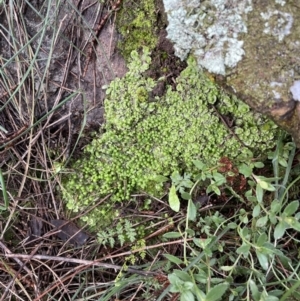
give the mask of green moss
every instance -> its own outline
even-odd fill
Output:
[[[157,43],[156,28],[155,0],[142,0],[138,1],[130,0],[124,0],[121,11],[119,12],[117,24],[119,32],[121,33],[123,37],[122,42],[119,43],[119,48],[123,56],[127,59],[130,57],[130,53],[134,50],[140,50],[144,47],[148,47],[149,49],[153,49]]]
[[[69,209],[76,211],[82,210],[87,206],[92,205],[96,199],[112,192],[111,202],[129,200],[131,192],[144,191],[159,197],[163,190],[162,184],[156,181],[158,175],[168,177],[176,170],[183,170],[188,173],[195,174],[193,160],[197,159],[213,167],[224,155],[236,162],[246,162],[274,147],[274,136],[277,132],[277,128],[273,123],[262,116],[251,111],[248,106],[238,100],[223,93],[209,80],[200,72],[195,61],[188,59],[188,66],[177,79],[176,90],[169,86],[165,95],[160,98],[147,98],[157,83],[153,79],[145,77],[144,73],[152,62],[146,49],[140,58],[137,51],[132,52],[132,59],[128,66],[129,70],[124,78],[114,80],[107,90],[107,98],[105,102],[105,111],[106,123],[104,128],[105,132],[94,139],[92,143],[85,149],[85,157],[81,160],[77,161],[74,167],[75,171],[67,180],[63,194]],[[111,213],[112,203],[107,203],[84,218],[91,226],[107,224],[115,213]],[[233,121],[231,128],[226,127],[220,116],[229,123]]]

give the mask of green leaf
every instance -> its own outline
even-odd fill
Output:
[[[169,232],[162,235],[164,236],[162,237],[167,238],[178,238],[183,236],[178,232]]]
[[[257,185],[256,188],[256,197],[258,202],[261,203],[262,203],[263,199],[263,196],[264,192],[261,186],[259,185]]]
[[[263,168],[264,167],[264,163],[260,162],[255,162],[254,165],[256,168]]]
[[[176,263],[174,264],[178,264],[178,265],[183,263],[183,261],[177,257],[170,254],[164,254],[163,256],[171,262]]]
[[[300,232],[300,223],[297,221],[295,221],[291,226],[293,229],[299,232]]]
[[[284,221],[280,221],[276,226],[274,232],[274,238],[276,239],[280,239],[284,234],[287,228],[288,228],[286,223]]]
[[[194,221],[196,218],[197,213],[197,209],[195,205],[191,199],[188,202],[188,209],[187,216],[189,220]]]
[[[268,216],[264,216],[264,217],[259,218],[256,223],[256,227],[264,227],[266,224],[268,220]]]
[[[210,280],[212,284],[216,284],[223,283],[224,282],[224,278],[214,277],[210,279]]]
[[[268,295],[262,300],[267,301],[279,301],[279,298],[275,296]]]
[[[233,268],[234,270],[234,266],[221,266],[221,270],[226,271],[227,271],[227,272],[232,270]]]
[[[187,272],[180,270],[174,270],[174,274],[182,280],[186,282],[192,282],[192,278],[191,277]]]
[[[253,176],[257,183],[257,186],[259,186],[263,189],[269,191],[274,191],[277,189],[272,185],[270,183],[270,182],[275,180],[278,178],[265,178],[267,177],[253,175]]]
[[[241,254],[245,257],[247,257],[249,255],[250,245],[249,245],[245,243],[243,243],[242,246],[241,246],[235,251],[239,254]]]
[[[299,207],[299,201],[294,201],[290,203],[289,203],[284,210],[284,213],[289,216],[293,215],[298,209]]]
[[[272,200],[271,207],[271,212],[275,214],[279,212],[280,210],[281,212],[282,205],[280,201],[278,200],[274,200],[273,202]]]
[[[252,193],[252,189],[251,189],[247,191],[246,190],[245,196],[249,201],[254,203],[255,201],[256,203],[256,198],[254,197]],[[249,184],[249,181],[248,182]]]
[[[253,280],[250,280],[249,282],[250,288],[254,301],[259,301],[260,299],[260,293],[257,286]]]
[[[252,175],[252,168],[250,166],[243,163],[244,164],[242,164],[238,167],[239,173],[243,174],[246,178]]]
[[[258,217],[261,211],[261,208],[259,204],[258,204],[254,207],[253,212],[252,214],[254,218]]]
[[[225,183],[226,183],[226,178],[221,174],[217,172],[214,172],[213,175],[214,180],[216,181],[216,185],[220,186],[221,185]]]
[[[180,206],[180,202],[176,192],[176,190],[174,183],[170,189],[169,196],[169,204],[172,210],[176,212],[179,212]]]
[[[190,290],[186,290],[182,292],[180,297],[180,301],[194,301],[195,299],[193,294]]]
[[[203,171],[201,170],[205,169],[206,165],[202,162],[198,160],[193,160],[193,164],[200,170]]]
[[[190,194],[186,192],[182,192],[181,195],[181,197],[185,200],[190,200],[191,198],[191,194]]]
[[[285,159],[281,157],[281,159],[280,157],[278,161],[281,166],[286,167],[288,166],[286,159]]]
[[[237,228],[237,224],[233,222],[231,222],[226,226],[230,229],[236,229]]]
[[[245,224],[247,224],[249,221],[248,217],[245,213],[245,215],[240,217],[241,221]]]
[[[221,191],[220,190],[215,183],[213,183],[209,185],[206,190],[206,194],[208,194],[212,191],[216,193],[217,195],[221,195]]]
[[[173,186],[174,184],[176,188],[176,189],[181,191],[182,192],[184,191],[183,188],[191,188],[194,184],[190,179],[191,175],[186,173],[185,172],[183,178],[179,173],[178,171],[174,171],[171,176]]]
[[[296,231],[300,231],[300,224],[295,217],[284,217],[283,220],[287,226],[288,227],[290,227],[296,230]]]
[[[180,289],[183,282],[173,273],[168,275],[168,279],[171,284],[171,286],[170,291],[176,293],[176,292],[180,292]]]
[[[279,299],[278,297],[271,295],[265,291],[263,291],[260,296],[260,297],[259,301],[278,301]]]
[[[206,272],[202,270],[198,270],[200,271],[198,273],[193,275],[194,279],[198,282],[204,284],[206,284],[208,279],[208,276]]]
[[[179,173],[178,171],[174,171],[171,176],[171,179],[174,185],[175,184],[177,187],[178,183],[180,183],[183,179],[183,178]]]
[[[195,245],[202,249],[205,249],[207,246],[212,240],[212,238],[201,239],[197,238],[193,238],[193,243],[194,241]]]
[[[191,175],[190,174],[186,174],[185,172],[183,180],[181,185],[187,188],[192,188],[194,184],[193,181],[190,180]]]
[[[260,234],[257,240],[257,245],[259,246],[263,246],[265,242],[269,241],[268,240],[268,237],[266,233],[262,233],[261,236]]]
[[[183,286],[184,288],[184,290],[192,290],[194,288],[194,284],[191,282],[186,281]]]
[[[265,181],[260,180],[258,183],[259,186],[265,190],[270,191],[274,191],[276,190],[274,186],[269,183]]]
[[[272,225],[275,225],[277,222],[277,218],[275,214],[271,212],[269,214],[269,219]]]
[[[269,266],[268,257],[266,254],[262,253],[258,250],[256,250],[256,254],[258,259],[261,266],[264,270],[267,270]]]
[[[228,283],[224,283],[217,285],[208,291],[205,301],[215,301],[220,300],[220,299],[225,293],[228,288]]]

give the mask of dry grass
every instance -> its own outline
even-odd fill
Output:
[[[123,300],[142,300],[150,296],[155,299],[168,282],[167,277],[159,271],[165,267],[160,254],[181,252],[180,240],[156,244],[155,238],[170,229],[168,221],[160,216],[168,214],[169,208],[161,203],[158,212],[138,212],[148,222],[153,221],[153,225],[148,227],[146,240],[149,246],[132,250],[130,244],[112,249],[99,245],[95,237],[85,231],[84,227],[78,227],[78,219],[87,212],[70,217],[60,197],[59,190],[64,172],[68,172],[68,162],[81,155],[82,148],[89,140],[87,133],[101,124],[104,93],[101,87],[111,81],[116,75],[120,76],[126,71],[125,64],[115,50],[117,36],[114,30],[115,12],[122,1],[75,1],[67,0],[42,2],[25,0],[6,2],[0,8],[0,199],[0,301],[9,300],[19,301],[58,300],[113,300],[117,297]],[[134,217],[138,213],[131,205],[128,218]],[[127,268],[132,255],[135,259],[135,266]],[[106,200],[108,196],[96,202],[95,206]],[[146,252],[146,258],[142,259],[140,254]],[[175,220],[185,218],[179,214]],[[63,235],[65,230],[70,236]]]
[[[99,51],[103,47],[97,37],[104,25],[114,22],[114,11],[121,2],[103,4],[91,1],[47,1],[42,3],[26,0],[3,3],[0,12],[0,170],[2,194],[0,198],[1,211],[0,218],[0,300],[98,300],[105,290],[114,286],[114,281],[117,273],[122,270],[125,254],[105,257],[109,250],[101,248],[92,236],[85,236],[89,241],[83,245],[70,243],[73,239],[65,240],[59,239],[59,232],[64,225],[55,228],[52,221],[67,219],[63,204],[59,197],[58,191],[61,181],[61,169],[66,170],[67,162],[79,153],[86,140],[81,138],[85,128],[91,131],[91,126],[99,125],[102,121],[101,110],[103,97],[101,87],[115,76],[108,55]],[[129,268],[128,273],[142,277],[147,277],[149,273]],[[111,47],[114,38],[111,34],[109,53],[114,52]],[[78,233],[83,234],[82,229],[76,228]],[[78,215],[70,220],[76,222]],[[101,82],[95,83],[101,76]],[[140,282],[137,276],[134,281]],[[111,8],[109,15],[107,7]],[[98,117],[95,122],[95,113]]]

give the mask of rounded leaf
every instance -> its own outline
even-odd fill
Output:
[[[264,227],[266,224],[268,220],[268,216],[264,216],[264,217],[259,218],[256,223],[256,227]]]
[[[178,264],[178,265],[183,263],[183,261],[179,258],[170,254],[164,254],[163,256],[168,260],[171,262],[176,263],[174,264]]]
[[[294,201],[290,203],[289,203],[284,210],[284,213],[289,216],[293,215],[298,209],[299,207],[299,201]]]
[[[216,301],[220,300],[225,293],[228,288],[228,283],[223,283],[218,285],[217,285],[210,290],[209,291],[206,296],[205,301]]]
[[[262,253],[257,250],[256,249],[256,254],[258,259],[261,266],[264,270],[267,270],[269,266],[268,257],[266,254]]]
[[[284,234],[287,228],[287,226],[285,222],[279,222],[276,226],[274,232],[274,238],[276,239],[280,239]]]
[[[172,210],[176,212],[179,212],[180,206],[180,201],[177,195],[175,186],[174,183],[170,189],[169,196],[169,204]]]
[[[261,209],[260,204],[259,206],[258,204],[254,207],[253,212],[252,214],[254,218],[258,217],[261,211]]]

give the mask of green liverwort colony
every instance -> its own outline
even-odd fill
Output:
[[[136,51],[132,52],[132,59],[128,66],[129,70],[125,77],[115,79],[107,89],[107,97],[105,101],[105,113],[106,121],[102,132],[86,147],[83,159],[77,161],[73,167],[75,172],[66,179],[63,194],[69,209],[77,212],[93,204],[102,196],[112,193],[111,201],[121,201],[130,199],[130,193],[142,191],[158,196],[164,192],[163,184],[156,180],[160,176],[168,177],[176,170],[194,173],[193,160],[198,159],[213,167],[222,157],[226,156],[237,162],[247,161],[273,147],[277,128],[272,122],[260,115],[252,112],[249,107],[234,97],[230,97],[218,89],[213,82],[200,71],[195,60],[189,58],[187,67],[176,80],[176,90],[169,86],[164,96],[153,98],[149,97],[157,82],[144,75],[152,61],[146,48],[143,53],[140,57]],[[91,226],[104,222],[104,216],[111,205],[106,203],[90,213],[85,219]]]

